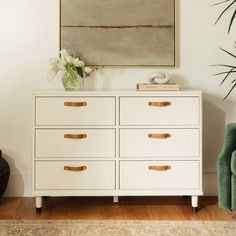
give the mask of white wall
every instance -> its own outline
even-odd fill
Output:
[[[32,108],[31,95],[33,90],[48,88],[62,88],[61,82],[56,80],[49,82],[46,78],[49,58],[57,56],[59,45],[59,0],[0,0],[0,80],[0,147],[11,166],[12,173],[6,196],[31,196],[31,142]],[[219,88],[220,79],[211,76],[216,70],[209,65],[221,62],[233,62],[230,58],[218,50],[218,46],[223,46],[227,49],[233,49],[233,39],[236,39],[235,34],[228,38],[225,28],[226,17],[217,27],[213,26],[218,8],[209,7],[213,1],[199,0],[178,0],[178,40],[179,68],[167,70],[173,78],[185,88],[201,89],[204,93],[204,188],[205,194],[216,194],[216,158],[222,143],[222,137],[225,124],[236,119],[235,92],[226,102],[222,102],[222,98],[229,88],[228,84]],[[108,68],[94,75],[98,87],[108,89],[134,89],[136,83],[145,81],[148,75],[159,69],[153,68]]]

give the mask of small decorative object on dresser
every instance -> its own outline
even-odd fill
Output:
[[[137,91],[173,91],[180,90],[180,85],[176,83],[173,83],[169,82],[170,78],[170,77],[167,73],[159,72],[154,72],[156,73],[152,73],[148,78],[148,83],[138,83],[136,87]]]
[[[50,70],[48,74],[48,79],[52,79],[57,76],[61,76],[63,87],[64,85],[65,90],[89,90],[88,86],[89,82],[89,78],[91,74],[95,69],[91,69],[90,67],[85,67],[85,64],[78,56],[74,57],[68,53],[65,49],[64,49],[60,51],[60,57],[58,58],[51,59],[50,64]]]
[[[34,134],[33,163],[33,194],[36,198],[36,211],[41,212],[42,196],[114,196],[114,202],[118,202],[118,196],[151,196],[166,195],[170,196],[179,195],[187,195],[192,197],[192,207],[195,212],[198,205],[198,196],[203,194],[202,189],[202,99],[200,91],[171,91],[148,92],[126,91],[121,92],[111,91],[97,91],[87,92],[36,92],[33,97],[34,110],[33,129]]]
[[[160,84],[144,83],[138,83],[136,89],[139,91],[175,91],[180,90],[180,88],[179,84],[173,83]]]
[[[153,73],[149,76],[148,81],[152,84],[165,84],[169,82],[170,78],[170,77],[167,73],[159,72],[155,72]]]
[[[0,198],[3,195],[7,187],[8,182],[10,174],[10,169],[9,165],[6,160],[2,157],[2,152],[0,149]]]

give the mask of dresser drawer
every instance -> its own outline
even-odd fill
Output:
[[[41,189],[58,190],[77,190],[82,190],[111,189],[115,189],[115,162],[111,161],[72,161],[68,162],[60,161],[37,161],[35,165],[35,188],[39,190]]]
[[[35,121],[36,125],[41,126],[49,126],[72,125],[70,126],[77,125],[115,125],[115,97],[37,97],[35,107],[36,105],[35,117],[36,117]]]
[[[162,190],[189,189],[199,189],[200,185],[199,178],[200,180],[199,170],[200,166],[198,161],[120,161],[120,189],[131,189],[135,190],[140,189],[152,190],[157,189]]]
[[[83,157],[115,157],[115,129],[36,129],[35,134],[35,158],[59,158],[76,157],[74,158]]]
[[[199,97],[120,97],[120,125],[130,125],[128,126],[137,125],[166,125],[171,126],[186,125],[199,125],[200,120],[199,113]]]
[[[120,156],[123,157],[174,157],[198,157],[200,148],[199,141],[200,143],[199,130],[197,129],[120,129]]]

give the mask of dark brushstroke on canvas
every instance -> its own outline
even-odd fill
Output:
[[[80,28],[105,28],[110,29],[108,28],[115,29],[132,28],[162,28],[160,29],[167,28],[172,28],[175,26],[169,25],[129,25],[113,26],[93,26],[89,25],[91,26],[77,25],[70,25],[66,26],[62,26],[62,27],[67,28],[71,28],[75,27]]]

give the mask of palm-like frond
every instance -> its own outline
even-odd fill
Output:
[[[220,4],[231,1],[232,0],[225,0],[211,5],[212,6],[220,5]]]
[[[224,9],[218,17],[215,23],[216,25],[218,22],[222,17],[222,16],[226,14],[229,9],[233,6],[235,6],[235,9],[236,7],[236,0],[223,0],[225,1],[221,1],[215,4],[212,5],[214,6],[230,2]],[[228,32],[229,34],[232,27],[232,25],[235,19],[236,19],[236,8],[232,15],[229,23]]]
[[[228,34],[229,34],[234,20],[236,16],[236,8],[231,18],[230,23],[228,29]]]
[[[220,48],[220,49],[229,55],[236,59],[236,55],[235,55],[228,51],[222,48]]]
[[[219,84],[222,85],[224,83],[227,78],[231,75],[234,70],[233,68],[227,72],[225,77],[223,79],[221,83]]]
[[[236,68],[236,66],[224,64],[214,64],[211,66],[217,66],[231,68]]]
[[[232,92],[236,85],[235,81],[233,85],[227,94],[224,98],[223,100],[227,100],[226,99],[230,94]]]
[[[226,74],[230,73],[228,72],[230,71],[223,71],[225,72],[221,72],[213,74],[215,76]],[[235,71],[233,70],[232,69],[231,73],[236,73],[236,69]]]
[[[214,76],[219,76],[224,75],[224,76],[220,84],[221,85],[228,79],[232,78],[232,75],[235,75],[236,71],[236,64],[235,66],[227,64],[216,64],[211,66],[223,67],[224,69],[224,71],[214,74]],[[235,88],[236,86],[236,79],[235,76],[231,82],[232,86],[226,95],[223,100],[225,100],[231,93]],[[236,55],[222,48],[220,48],[221,50],[229,56],[234,58],[235,59],[236,59]]]

